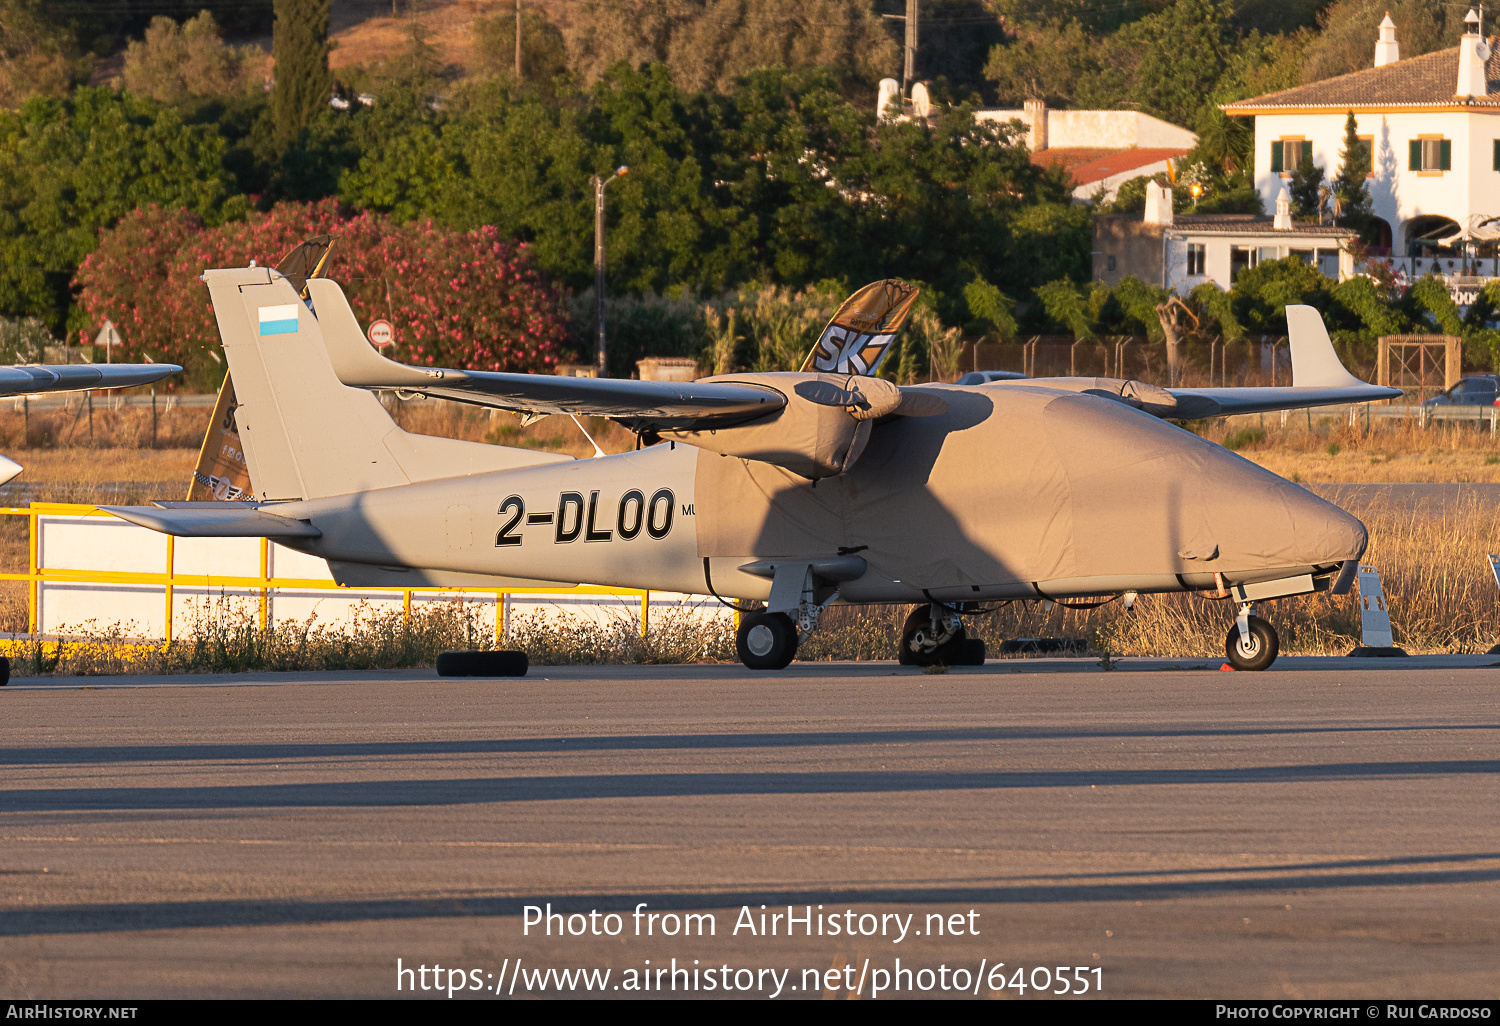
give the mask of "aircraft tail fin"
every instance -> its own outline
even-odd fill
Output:
[[[1288,305],[1285,310],[1288,325],[1289,345],[1293,369],[1293,388],[1318,387],[1323,388],[1366,387],[1366,383],[1355,377],[1345,368],[1334,350],[1321,314],[1313,307],[1305,305]]]
[[[916,287],[898,279],[886,279],[865,286],[854,293],[841,305],[821,334],[801,367],[801,371],[875,376],[891,350],[894,342],[920,292]]]
[[[338,332],[360,331],[341,289],[329,279],[307,279],[316,315],[285,276],[270,267],[216,269],[204,272],[239,404],[235,415],[255,496],[263,500],[308,499],[560,460],[568,457],[408,433],[398,427],[373,393],[344,385],[335,374],[324,337],[324,321]]]

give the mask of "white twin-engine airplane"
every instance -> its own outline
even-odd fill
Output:
[[[782,669],[831,603],[914,603],[899,652],[902,663],[982,662],[983,644],[966,640],[962,617],[992,602],[1193,591],[1232,597],[1239,611],[1226,645],[1235,666],[1261,670],[1276,657],[1277,634],[1253,609],[1262,600],[1349,587],[1367,540],[1362,523],[1308,491],[1165,421],[1391,398],[1401,393],[1355,380],[1339,362],[1315,310],[1288,307],[1294,384],[1285,388],[1164,389],[1132,381],[1073,378],[901,386],[873,377],[917,295],[909,284],[885,280],[860,290],[836,314],[801,372],[727,374],[687,384],[417,368],[388,361],[369,345],[338,283],[308,278],[308,306],[279,271],[256,267],[205,272],[238,399],[238,426],[257,501],[110,508],[134,523],[179,536],[264,536],[327,560],[337,581],[351,585],[519,587],[587,584],[716,595],[740,603],[739,656],[749,668]],[[397,427],[371,390],[387,389],[496,407],[528,415],[563,413],[609,417],[639,433],[644,448],[588,459],[412,434]]]
[[[123,364],[27,365],[0,366],[0,397],[56,392],[109,389],[151,384],[183,369],[175,364],[146,364]],[[0,485],[8,482],[23,470],[23,466],[0,454]]]

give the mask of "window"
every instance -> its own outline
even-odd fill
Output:
[[[1201,276],[1205,274],[1206,256],[1206,244],[1194,244],[1190,243],[1187,248],[1187,275],[1192,276]]]
[[[1291,249],[1289,255],[1296,258],[1305,264],[1310,266],[1314,264],[1316,251],[1309,249]]]
[[[1231,278],[1231,283],[1235,282],[1241,273],[1253,266],[1253,251],[1250,247],[1236,246],[1231,246],[1230,258]]]
[[[1276,261],[1279,257],[1279,251],[1277,247],[1263,247],[1258,250],[1257,257],[1255,261],[1256,264],[1263,261]]]
[[[1282,139],[1274,141],[1271,148],[1271,172],[1288,176],[1297,168],[1304,156],[1311,157],[1311,143],[1299,137],[1292,139]]]
[[[1337,280],[1339,276],[1339,250],[1335,249],[1317,249],[1316,266],[1320,273],[1331,279]]]
[[[1109,272],[1115,272],[1117,269],[1117,259],[1116,255],[1111,254],[1106,256],[1106,270]]]
[[[1420,172],[1439,172],[1451,170],[1451,141],[1437,137],[1423,137],[1409,141],[1409,170]]]

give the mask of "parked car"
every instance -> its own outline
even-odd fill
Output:
[[[1442,406],[1491,406],[1497,403],[1497,385],[1500,385],[1500,375],[1476,375],[1463,378],[1450,389],[1424,401],[1421,405],[1425,407]]]
[[[966,385],[977,385],[997,381],[1029,378],[1025,373],[1006,371],[972,371],[965,374],[958,379],[957,384]]]

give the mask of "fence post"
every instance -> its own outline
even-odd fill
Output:
[[[165,600],[165,645],[170,646],[173,639],[173,618],[175,563],[175,536],[167,535],[167,544]]]
[[[496,590],[496,600],[494,644],[497,649],[503,644],[505,633],[504,627],[505,623],[505,606],[506,596],[503,591]]]
[[[640,636],[643,638],[647,637],[649,628],[649,589],[642,592],[641,599]]]
[[[39,551],[39,517],[34,511],[28,515],[29,527],[29,552],[28,583],[29,633],[36,634],[39,629],[39,586],[38,573]]]
[[[403,627],[409,630],[410,626],[410,620],[412,596],[412,589],[403,589]]]
[[[270,540],[263,537],[260,541],[260,573],[259,620],[260,630],[263,635],[266,631],[268,624],[269,550]]]

